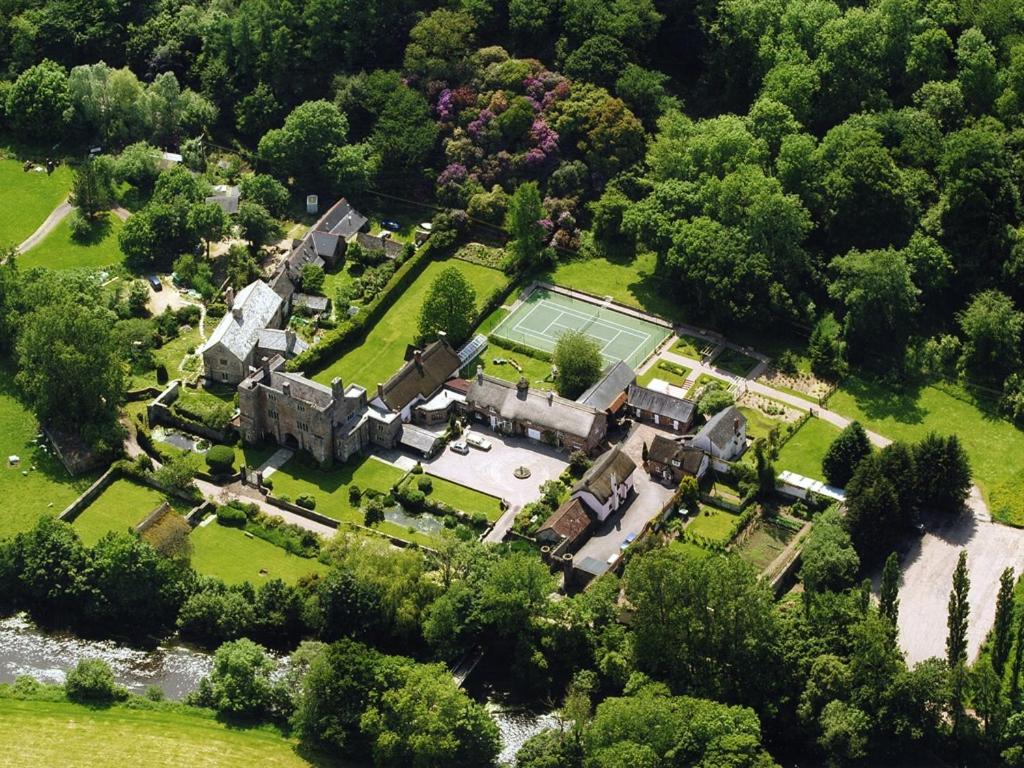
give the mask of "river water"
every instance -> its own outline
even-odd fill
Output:
[[[45,683],[63,684],[66,672],[84,658],[99,658],[109,663],[119,683],[134,693],[142,693],[148,685],[162,690],[167,698],[177,701],[193,690],[212,667],[212,657],[208,653],[181,645],[168,644],[149,651],[123,646],[111,641],[96,641],[81,639],[65,633],[49,633],[37,628],[24,613],[0,619],[0,683],[12,683],[17,676],[26,675]],[[512,766],[515,754],[524,741],[540,731],[557,723],[553,714],[532,712],[503,704],[498,696],[490,693],[479,696],[498,725],[502,741],[502,750],[499,762]]]

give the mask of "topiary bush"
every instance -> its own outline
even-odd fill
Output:
[[[314,510],[316,506],[316,500],[314,496],[310,494],[305,494],[298,496],[295,503],[301,507],[310,510]]]
[[[244,528],[247,522],[247,515],[243,510],[228,506],[223,506],[218,508],[216,514],[218,524],[230,527]]]
[[[358,506],[362,496],[362,492],[359,486],[355,484],[349,485],[348,493],[349,503],[353,506]]]
[[[207,452],[205,458],[207,465],[213,474],[231,474],[234,470],[235,454],[231,447],[224,445],[213,445]]]
[[[433,489],[432,481],[430,477],[425,476],[421,476],[417,482],[417,488],[425,494],[430,494]]]

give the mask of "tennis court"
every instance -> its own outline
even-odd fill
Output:
[[[617,311],[607,303],[600,305],[576,299],[538,287],[531,292],[521,305],[492,331],[492,336],[549,353],[553,352],[558,338],[567,330],[579,330],[597,342],[606,361],[612,363],[622,360],[634,368],[646,359],[670,334],[669,329]]]

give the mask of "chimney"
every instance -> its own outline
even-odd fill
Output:
[[[443,343],[447,343],[447,335],[446,331],[438,331],[437,337],[439,341]]]
[[[243,311],[241,307],[232,307],[232,315],[236,322],[242,323],[243,319]]]
[[[344,393],[342,381],[341,377],[334,377],[331,381],[331,386],[332,394],[335,399],[341,401],[344,397]]]
[[[483,368],[479,363],[476,370],[476,375],[477,383],[482,385],[484,377]]]
[[[553,403],[554,392],[550,390],[547,394],[547,398],[549,405],[552,405]]]
[[[413,353],[413,359],[417,369],[422,369],[422,350],[416,349]]]
[[[286,397],[290,397],[290,383],[286,381],[287,382],[282,382],[281,387],[282,392]]]
[[[383,403],[384,399],[384,385],[381,383],[377,383],[377,396]]]
[[[229,308],[233,307],[234,301],[235,296],[233,287],[229,285],[226,289],[224,293],[224,299],[225,303]]]
[[[517,390],[520,395],[525,395],[528,391],[529,388],[528,381],[525,376],[520,376],[516,386]]]
[[[285,352],[287,353],[293,349],[295,342],[296,338],[296,334],[294,330],[288,327],[285,331],[285,335],[286,343]]]
[[[740,430],[740,420],[738,417],[734,418],[734,434],[739,434]]]

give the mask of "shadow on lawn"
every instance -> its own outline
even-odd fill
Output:
[[[82,246],[89,246],[96,245],[104,241],[110,234],[112,227],[109,212],[104,212],[93,218],[88,220],[89,224],[84,230],[71,238],[73,243]]]
[[[859,407],[870,420],[880,420],[891,418],[898,422],[908,424],[921,424],[928,413],[919,405],[920,395],[924,385],[919,382],[907,382],[902,384],[902,389],[897,389],[883,383],[867,380],[857,377],[849,377],[842,383],[842,389],[853,397]]]

